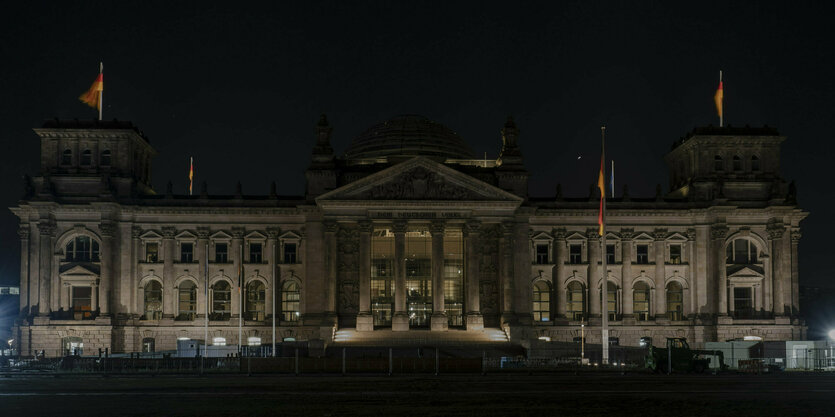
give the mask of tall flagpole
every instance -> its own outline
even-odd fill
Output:
[[[606,231],[605,225],[606,223],[606,211],[605,182],[601,188],[601,213],[602,211],[601,236],[602,270],[603,278],[601,282],[602,309],[602,359],[601,364],[606,366],[609,362],[608,319],[608,289],[607,256]],[[605,170],[605,126],[601,126],[601,170]],[[606,179],[605,172],[601,172],[604,183]]]
[[[721,104],[721,110],[719,115],[720,117],[720,127],[724,126],[723,122],[724,116],[724,94],[722,82],[723,82],[722,75],[722,70],[719,71],[719,76],[720,88],[722,89]]]
[[[239,355],[242,354],[242,332],[243,310],[243,242],[241,242],[239,250],[238,282],[239,300],[239,330],[238,334],[239,348]]]
[[[277,240],[274,240],[273,247],[273,253],[272,262],[273,268],[272,287],[271,285],[272,293],[272,356],[275,357],[276,353],[276,292],[278,280],[277,255],[277,246],[278,248]]]
[[[208,335],[209,311],[209,306],[210,302],[209,297],[209,265],[208,260],[209,248],[209,244],[207,240],[204,254],[205,254],[204,264],[205,266],[205,283],[204,287],[205,305],[204,336],[204,351],[205,349],[204,357],[208,357]]]
[[[98,120],[101,121],[102,119],[103,96],[103,85],[102,87],[99,91],[99,105],[98,109],[99,111],[99,115]],[[103,75],[103,62],[100,62],[100,75]]]

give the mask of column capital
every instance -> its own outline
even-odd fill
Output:
[[[512,235],[514,227],[514,223],[511,221],[504,221],[500,223],[500,229],[502,234],[505,235]]]
[[[245,233],[245,228],[241,227],[233,227],[231,231],[231,236],[232,234],[233,239],[242,239]]]
[[[791,243],[794,244],[798,244],[800,239],[802,236],[800,230],[792,230],[791,233]]]
[[[373,229],[373,224],[370,220],[366,219],[365,219],[358,221],[358,227],[360,232],[363,233],[371,233]]]
[[[28,239],[30,234],[30,229],[28,224],[23,224],[19,227],[18,231],[18,235],[20,239]]]
[[[766,230],[769,240],[773,240],[782,238],[786,230],[782,223],[769,223]]]
[[[479,233],[481,230],[482,226],[482,222],[478,220],[470,220],[465,223],[464,231],[466,232],[466,233],[474,235]]]
[[[631,241],[635,235],[635,232],[633,228],[621,228],[619,233],[621,240],[626,241]]]
[[[586,232],[586,236],[588,241],[596,241],[600,240],[599,229],[597,228],[587,228]]]
[[[668,234],[668,233],[667,229],[663,228],[655,228],[653,232],[653,236],[656,241],[658,241],[665,240]]]
[[[729,230],[727,226],[723,224],[718,224],[711,227],[711,238],[714,239],[723,239],[727,236],[728,230]]]
[[[339,227],[337,222],[333,220],[324,220],[323,223],[325,233],[335,233],[337,232]]]
[[[132,226],[131,231],[131,235],[133,239],[139,239],[143,233],[143,229],[141,227],[137,226]]]
[[[688,228],[685,233],[687,237],[688,241],[695,241],[696,239],[697,234],[696,229],[692,228]]]
[[[276,227],[271,227],[266,229],[266,232],[269,239],[277,239],[280,233],[280,228]]]
[[[438,234],[442,236],[443,236],[444,230],[445,232],[446,221],[442,220],[436,220],[431,222],[430,227],[430,232],[434,235]]]
[[[210,233],[210,229],[207,227],[198,227],[196,231],[196,233],[198,237],[198,239],[206,239],[209,237]]]
[[[407,222],[404,220],[395,220],[392,225],[392,231],[395,233],[405,233],[407,229]]]
[[[99,229],[101,233],[103,238],[111,238],[114,236],[116,228],[115,222],[109,221],[105,221],[99,224]]]
[[[175,228],[170,226],[165,226],[167,227],[162,227],[161,231],[164,239],[173,239],[176,233],[176,229]]]
[[[563,228],[554,228],[552,231],[552,235],[555,240],[565,240],[565,238],[567,234],[566,230]]]
[[[43,236],[51,236],[55,233],[56,227],[53,223],[47,222],[40,222],[42,223],[38,223],[39,234]]]

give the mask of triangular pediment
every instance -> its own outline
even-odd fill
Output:
[[[756,266],[744,266],[738,265],[740,266],[733,266],[729,267],[728,278],[760,278],[763,276],[764,272],[760,267]]]
[[[397,201],[481,201],[521,203],[522,198],[439,163],[423,157],[416,157],[321,195],[316,199],[317,203],[332,201],[370,200]]]
[[[668,241],[680,242],[684,242],[687,241],[687,237],[678,232],[674,232],[669,236],[667,238]]]
[[[532,235],[531,239],[535,241],[539,241],[552,240],[552,238],[548,233],[544,232],[537,232]]]
[[[649,241],[653,241],[654,239],[652,236],[645,232],[640,232],[632,239],[635,241],[640,241],[644,242]]]
[[[99,269],[96,265],[74,264],[69,264],[60,269],[59,273],[62,277],[81,276],[99,276]]]
[[[579,232],[573,231],[575,232],[569,232],[571,233],[565,237],[566,241],[583,241],[587,239],[587,237],[583,234]]]

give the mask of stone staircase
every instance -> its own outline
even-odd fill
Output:
[[[507,336],[503,330],[498,328],[486,328],[480,331],[450,330],[442,332],[420,329],[398,332],[387,329],[376,330],[372,332],[359,332],[354,329],[345,328],[335,331],[333,346],[386,346],[390,347],[397,346],[470,346],[504,344],[509,344]]]

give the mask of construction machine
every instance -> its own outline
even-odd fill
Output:
[[[716,358],[719,364],[717,368],[721,370],[725,369],[724,356],[721,351],[705,350],[695,350],[690,348],[685,338],[667,338],[666,348],[661,348],[650,345],[648,348],[645,360],[645,367],[650,370],[657,373],[684,372],[690,372],[701,373],[710,367],[711,358]]]

